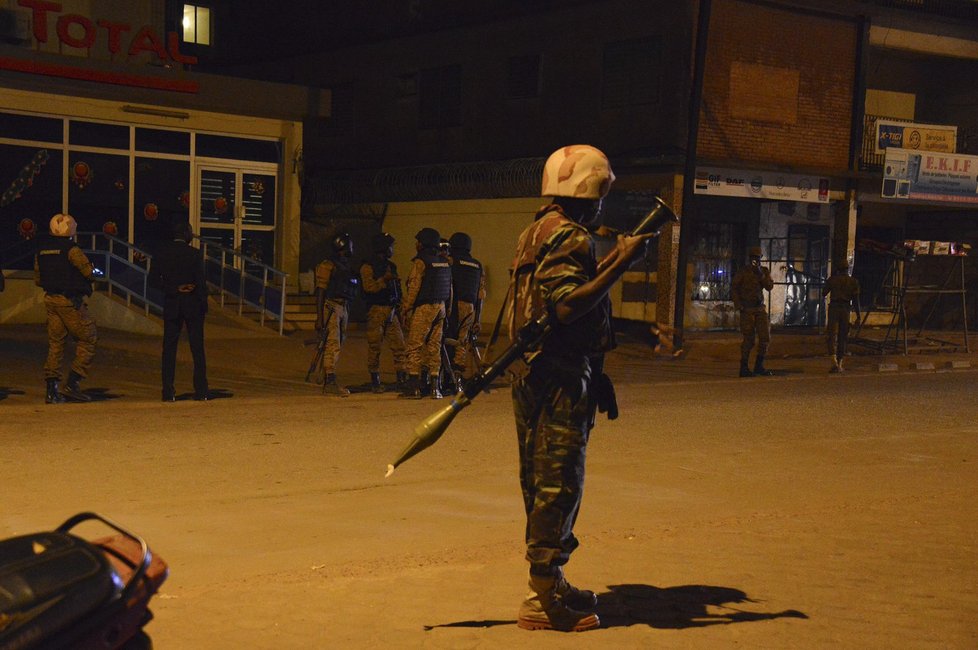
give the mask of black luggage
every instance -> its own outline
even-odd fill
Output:
[[[147,603],[167,577],[168,569],[162,559],[153,556],[145,541],[111,521],[93,513],[79,513],[54,530],[20,536],[0,541],[0,650],[72,648],[77,649],[105,649],[120,648],[142,635],[140,630],[151,618]],[[96,519],[119,533],[90,542],[68,532],[77,524]]]

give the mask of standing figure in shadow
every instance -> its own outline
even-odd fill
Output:
[[[173,225],[172,239],[160,246],[151,263],[151,279],[161,287],[164,294],[163,320],[164,324],[162,355],[162,401],[172,403],[176,399],[174,385],[177,347],[182,328],[186,327],[194,364],[193,381],[195,401],[205,401],[209,398],[204,345],[204,321],[208,308],[203,256],[200,250],[191,246],[193,232],[189,222],[179,222]]]

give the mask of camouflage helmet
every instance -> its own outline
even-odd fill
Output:
[[[571,145],[560,148],[549,156],[544,166],[542,181],[541,196],[555,196],[590,199],[600,199],[606,196],[615,177],[606,155],[596,148],[588,145]]]
[[[383,232],[372,236],[371,243],[372,250],[376,253],[383,253],[387,251],[389,247],[393,245],[395,241],[394,237],[389,233]]]
[[[749,258],[762,258],[762,248],[759,246],[754,246],[749,249],[748,254]]]
[[[420,243],[422,247],[438,249],[440,243],[441,237],[438,231],[429,227],[424,227],[416,235],[416,240]]]
[[[64,214],[60,213],[53,216],[49,223],[50,235],[57,237],[73,237],[77,231],[77,224],[74,218],[69,214]]]
[[[455,232],[449,239],[450,248],[466,251],[466,252],[471,251],[472,245],[472,239],[467,233],[461,232]]]
[[[344,232],[336,234],[331,243],[334,252],[338,254],[343,253],[348,253],[352,254],[353,250],[353,243],[352,238],[349,233]]]

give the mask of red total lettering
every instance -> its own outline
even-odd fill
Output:
[[[102,19],[97,22],[99,27],[107,30],[108,36],[108,45],[110,54],[117,54],[121,49],[121,44],[120,40],[122,31],[131,31],[131,25],[123,23],[118,23]]]
[[[159,38],[150,26],[143,26],[134,36],[129,48],[128,53],[130,57],[146,51],[155,53],[160,60],[166,60],[167,56],[163,45]]]
[[[179,50],[179,38],[177,33],[172,31],[167,34],[168,38],[169,54],[172,60],[177,63],[193,65],[197,63],[199,59],[195,56],[187,55],[182,54]]]
[[[32,20],[34,36],[39,43],[46,43],[48,39],[47,28],[47,12],[52,11],[56,13],[60,13],[62,9],[62,4],[40,0],[18,0],[18,6],[32,9]]]
[[[76,14],[66,14],[59,17],[56,24],[56,29],[59,40],[66,45],[77,48],[90,48],[94,43],[96,35],[96,30],[94,25],[91,20],[84,16]],[[70,27],[75,24],[80,25],[84,31],[84,36],[78,39],[70,34]]]

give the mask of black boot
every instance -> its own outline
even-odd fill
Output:
[[[442,380],[446,379],[441,371],[430,377],[429,382],[429,389],[428,394],[433,399],[442,399],[443,395],[442,390]]]
[[[66,397],[74,401],[87,402],[91,401],[91,397],[82,391],[79,385],[79,381],[83,378],[77,373],[72,370],[69,374],[68,379],[61,392]]]
[[[400,397],[410,399],[421,399],[422,397],[419,375],[408,375],[408,376],[403,389],[399,396]]]
[[[379,372],[371,372],[370,375],[372,392],[378,394],[385,392],[385,387],[381,382]]]
[[[774,373],[764,367],[764,356],[759,355],[756,359],[755,366],[753,372],[754,375],[759,376],[772,376]]]
[[[742,359],[740,364],[739,377],[752,377],[753,375],[749,368],[746,360]]]
[[[430,371],[426,368],[422,368],[419,377],[415,393],[416,398],[427,397],[431,393],[432,387],[432,379],[430,375]]]
[[[324,378],[323,391],[322,389],[323,394],[334,395],[345,397],[350,396],[350,391],[345,387],[338,384],[335,374],[331,373],[327,373]]]
[[[397,389],[403,392],[406,385],[408,381],[408,374],[404,371],[396,371],[396,379]]]
[[[45,404],[58,404],[62,403],[66,400],[59,391],[59,383],[57,379],[46,379],[46,389]]]

